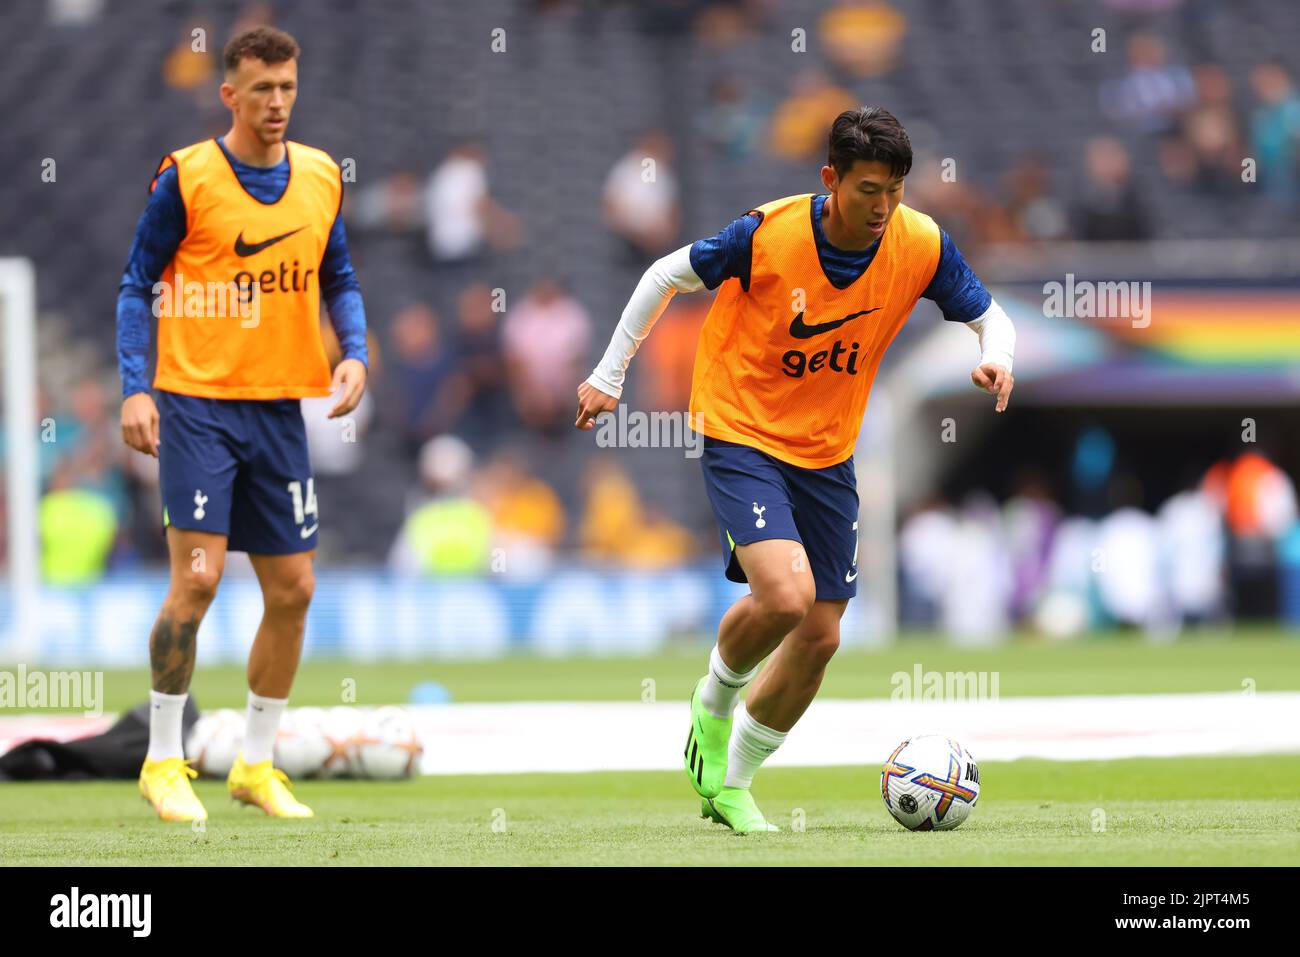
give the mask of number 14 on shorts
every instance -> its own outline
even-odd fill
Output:
[[[314,478],[308,478],[306,482],[306,495],[304,500],[302,483],[298,481],[288,483],[287,488],[292,498],[295,523],[302,527],[300,531],[301,538],[305,539],[315,532],[318,524],[317,500],[314,490]],[[305,524],[309,515],[311,519],[310,527]]]

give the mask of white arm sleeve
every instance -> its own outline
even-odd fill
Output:
[[[1016,335],[1014,327],[1009,317],[995,300],[991,300],[989,307],[984,314],[975,320],[966,323],[979,337],[981,352],[980,364],[994,364],[1002,366],[1011,372]]]
[[[596,368],[586,381],[595,388],[617,398],[621,396],[626,370],[632,358],[676,292],[693,292],[704,288],[704,283],[695,272],[690,261],[690,244],[657,260],[643,275],[624,310],[606,351]]]

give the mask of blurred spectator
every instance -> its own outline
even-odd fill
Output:
[[[1219,617],[1224,611],[1224,573],[1226,554],[1222,520],[1213,500],[1209,495],[1192,485],[1167,500],[1157,513],[1161,576],[1168,589],[1172,606],[1180,621],[1203,620]]]
[[[474,454],[463,441],[453,436],[439,436],[424,445],[419,457],[419,471],[426,497],[407,516],[390,551],[389,565],[395,572],[433,576],[479,574],[491,569],[492,519],[488,508],[470,494],[474,484]]]
[[[938,500],[929,501],[905,521],[900,528],[898,546],[900,581],[900,624],[915,626],[941,626],[958,644],[979,645],[999,640],[1006,634],[1013,587],[1011,564],[996,504],[987,493],[973,493],[960,513]]]
[[[1018,619],[1028,615],[1038,603],[1046,584],[1047,563],[1053,534],[1061,517],[1059,508],[1051,497],[1045,476],[1036,468],[1027,468],[1018,475],[1011,498],[1003,506],[1005,546],[1009,553],[1014,583],[1010,609],[1012,616]]]
[[[1070,464],[1071,490],[1071,509],[1089,517],[1097,517],[1104,513],[1109,506],[1106,496],[1115,464],[1116,450],[1114,439],[1104,426],[1094,424],[1084,429],[1075,441]]]
[[[346,213],[349,230],[377,231],[400,235],[424,229],[426,210],[422,202],[419,180],[411,171],[401,170],[372,183],[358,185],[345,192]]]
[[[512,423],[505,383],[507,378],[497,294],[484,283],[476,283],[464,288],[458,299],[456,347],[459,370],[465,382],[464,410],[457,428],[478,453],[483,454],[510,437],[502,432]]]
[[[41,572],[46,583],[63,586],[89,584],[101,578],[117,532],[117,512],[112,501],[96,491],[75,487],[72,478],[72,463],[66,462],[56,472],[49,491],[42,496],[39,506],[38,524],[41,547]]]
[[[525,297],[508,311],[504,323],[503,336],[508,372],[507,377],[516,414],[528,427],[550,435],[561,435],[571,428],[576,404],[574,384],[584,378],[590,337],[590,322],[585,308],[575,299],[564,292],[554,279],[542,279],[536,283]]]
[[[1129,69],[1123,77],[1103,84],[1100,93],[1101,110],[1109,117],[1148,133],[1162,133],[1172,131],[1183,112],[1190,108],[1195,99],[1195,87],[1190,73],[1184,66],[1169,64],[1166,43],[1160,36],[1150,33],[1137,33],[1130,38],[1127,49]]]
[[[1030,155],[1023,158],[1007,175],[1007,211],[1017,240],[1026,241],[1054,240],[1064,238],[1068,231],[1068,215],[1058,197],[1053,194],[1047,165],[1041,155]]]
[[[993,200],[966,178],[944,179],[939,161],[932,157],[922,157],[916,163],[907,183],[905,201],[910,205],[934,217],[957,245],[968,255],[984,243],[1016,240],[1020,238],[1008,209]]]
[[[809,67],[798,72],[789,97],[776,108],[769,131],[767,148],[774,157],[794,163],[803,163],[813,159],[825,160],[829,126],[841,112],[859,105],[848,91],[834,85],[821,68]]]
[[[1235,619],[1274,620],[1280,611],[1279,578],[1279,545],[1296,525],[1297,507],[1295,486],[1289,477],[1263,454],[1253,451],[1242,454],[1232,461],[1224,460],[1213,465],[1206,474],[1202,487],[1221,510],[1230,533],[1228,562]]]
[[[121,440],[120,426],[109,414],[108,393],[97,379],[86,378],[72,388],[67,407],[56,413],[56,440],[53,444],[60,450],[58,460],[60,467],[66,469],[64,479],[68,484],[102,494],[115,508],[124,509],[126,502],[121,466],[127,449]]]
[[[1128,152],[1120,141],[1111,137],[1097,137],[1088,141],[1086,155],[1086,181],[1083,193],[1075,209],[1075,232],[1079,239],[1093,241],[1144,240],[1152,234],[1144,208],[1132,179]]]
[[[1046,591],[1034,614],[1035,627],[1050,638],[1065,638],[1082,632],[1094,622],[1094,590],[1098,568],[1097,559],[1098,525],[1093,519],[1073,516],[1066,518],[1059,524],[1053,537],[1046,572]]]
[[[679,235],[680,213],[677,180],[673,170],[674,149],[670,136],[658,130],[642,135],[630,150],[614,164],[606,178],[603,194],[603,212],[606,225],[628,245],[630,256],[638,262],[657,257],[670,250]]]
[[[212,101],[213,85],[217,83],[214,59],[206,49],[207,41],[216,37],[209,24],[187,24],[177,42],[164,60],[162,70],[164,81],[174,90],[197,93],[206,101]],[[200,31],[203,38],[202,49],[196,49],[195,31]]]
[[[490,194],[485,154],[477,142],[466,142],[454,148],[432,173],[427,184],[425,201],[430,251],[435,261],[441,263],[457,263],[475,258],[486,246],[498,251],[515,246],[520,238],[519,220],[493,200]]]
[[[711,88],[708,108],[699,115],[696,125],[697,135],[727,161],[743,160],[751,155],[759,142],[767,121],[767,109],[748,83],[737,74],[727,74],[718,79]]]
[[[596,461],[586,474],[587,498],[580,534],[584,554],[591,560],[635,569],[648,570],[678,565],[692,554],[694,547],[692,536],[686,529],[665,517],[657,510],[645,507],[636,488],[623,468],[607,458]]]
[[[1246,452],[1231,462],[1224,460],[1213,465],[1205,476],[1203,489],[1220,506],[1232,535],[1241,538],[1261,538],[1276,540],[1286,533],[1297,520],[1296,488],[1289,477],[1265,456],[1256,452]]]
[[[863,77],[881,76],[890,72],[896,64],[907,25],[904,15],[881,0],[850,0],[832,7],[821,16],[817,28],[831,61],[854,76]]]
[[[898,541],[900,580],[899,624],[927,626],[937,622],[945,590],[948,586],[948,557],[955,538],[957,523],[952,511],[938,500],[931,500],[923,505],[901,524]]]
[[[1251,84],[1259,103],[1252,117],[1251,148],[1258,165],[1258,176],[1260,184],[1272,201],[1288,208],[1294,205],[1300,190],[1297,181],[1300,177],[1300,98],[1286,69],[1280,63],[1266,63],[1255,68],[1251,75]]]
[[[1162,169],[1167,177],[1175,182],[1203,192],[1220,192],[1241,184],[1241,163],[1244,153],[1237,121],[1231,102],[1231,83],[1225,71],[1218,64],[1206,63],[1196,67],[1195,76],[1197,102],[1183,118],[1179,136],[1169,138],[1160,146],[1159,157]]]
[[[1109,617],[1119,622],[1156,630],[1169,620],[1169,611],[1162,592],[1159,570],[1160,555],[1156,524],[1152,516],[1135,507],[1125,506],[1106,516],[1098,525],[1096,562],[1098,590],[1102,605]]]
[[[1004,640],[1008,630],[1008,614],[1013,588],[1012,573],[995,502],[988,493],[973,493],[967,500],[957,521],[943,561],[945,583],[940,598],[940,620],[945,631],[955,644],[968,646],[996,644]]]
[[[1143,485],[1135,474],[1115,469],[1113,444],[1108,433],[1095,426],[1080,435],[1073,482],[1106,489],[1078,497],[1081,503],[1097,505],[1096,517],[1062,516],[1037,468],[1021,470],[1001,514],[1000,528],[991,523],[985,497],[973,492],[960,514],[941,501],[929,501],[901,524],[898,541],[900,624],[942,628],[974,642],[987,634],[972,623],[997,611],[975,612],[976,599],[957,593],[976,587],[985,594],[1000,595],[1009,621],[1030,621],[1042,634],[1061,639],[1107,623],[1138,626],[1156,639],[1173,637],[1183,624],[1220,621],[1230,611],[1235,619],[1276,621],[1282,609],[1282,579],[1300,567],[1300,535],[1300,513],[1294,481],[1263,452],[1254,450],[1218,462],[1204,474],[1185,472],[1180,489],[1149,514]],[[1010,567],[1015,588],[1002,592],[1002,567]]]
[[[513,575],[535,576],[544,573],[551,565],[556,550],[562,543],[565,533],[565,512],[559,498],[549,485],[529,473],[519,450],[506,450],[485,469],[481,479],[484,499],[491,513],[494,530],[494,542],[504,556],[503,572]]]
[[[383,379],[392,411],[389,420],[397,424],[411,449],[418,448],[432,436],[450,430],[457,421],[466,401],[467,385],[454,351],[444,343],[437,314],[428,305],[416,304],[404,308],[393,320],[390,334],[392,346],[387,374]]]

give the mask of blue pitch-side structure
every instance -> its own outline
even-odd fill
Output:
[[[406,578],[373,571],[319,570],[315,595],[308,617],[305,657],[359,660],[494,657],[515,653],[554,655],[628,655],[656,653],[675,639],[709,641],[723,613],[748,587],[725,581],[714,563],[655,573],[611,571],[574,566],[557,569],[532,582],[494,575],[438,579]],[[87,588],[42,589],[37,612],[38,656],[31,664],[125,667],[148,667],[148,635],[168,587],[165,573],[115,575]],[[261,597],[255,578],[234,575],[229,571],[199,633],[197,662],[244,662],[261,616]],[[843,624],[843,645],[869,645],[883,640],[873,603],[861,596],[849,605]],[[7,590],[0,590],[0,664],[16,662],[11,600]]]

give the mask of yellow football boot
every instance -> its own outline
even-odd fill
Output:
[[[261,808],[269,817],[308,818],[315,816],[312,809],[296,800],[289,789],[289,777],[281,770],[274,768],[271,759],[251,765],[245,762],[242,753],[235,760],[227,780],[227,787],[233,799]]]
[[[190,781],[199,775],[184,758],[175,757],[154,761],[146,758],[139,779],[139,789],[142,797],[152,805],[161,819],[171,821],[183,821],[206,820],[208,815],[205,808],[193,791]]]

